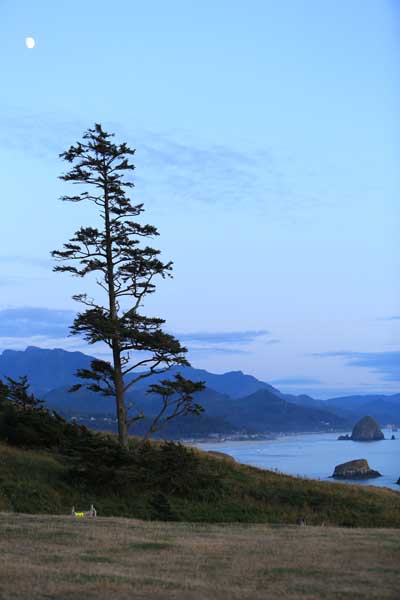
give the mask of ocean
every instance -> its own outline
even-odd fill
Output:
[[[337,440],[338,433],[305,434],[282,436],[274,440],[256,441],[229,441],[214,443],[202,443],[196,445],[203,450],[215,450],[227,453],[239,462],[261,468],[278,471],[287,474],[320,480],[333,481],[330,477],[333,473],[335,466],[341,463],[360,458],[367,459],[371,468],[380,472],[382,477],[365,481],[348,481],[362,485],[370,485],[390,488],[400,492],[400,485],[395,484],[400,476],[400,432],[393,432],[397,439],[391,440],[392,430],[383,429],[385,440],[373,442],[364,442],[342,441]]]

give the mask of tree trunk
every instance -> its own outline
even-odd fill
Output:
[[[118,334],[114,332],[112,345],[113,355],[114,381],[115,388],[116,408],[118,424],[118,432],[119,442],[122,447],[128,448],[128,431],[126,415],[126,410],[124,394],[124,386],[121,363],[121,355],[120,342]],[[110,227],[110,214],[107,179],[107,170],[105,167],[104,174],[104,212],[106,240],[107,270],[109,305],[111,320],[116,322],[118,319],[114,280],[114,268],[112,248],[112,243]]]
[[[113,348],[114,376],[114,380],[116,396],[116,408],[118,423],[118,432],[119,442],[122,447],[127,448],[128,446],[128,432],[123,385],[123,381],[119,348]]]

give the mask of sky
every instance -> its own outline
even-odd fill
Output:
[[[58,156],[96,122],[136,149],[134,201],[145,203],[147,222],[157,226],[161,236],[155,241],[166,259],[174,260],[174,279],[161,282],[155,295],[146,304],[147,313],[166,318],[166,327],[187,345],[192,365],[218,373],[240,369],[291,393],[308,393],[317,398],[363,393],[398,393],[400,389],[400,119],[400,5],[394,0],[281,0],[162,1],[44,0],[0,0],[1,95],[0,102],[1,219],[0,224],[0,350],[30,346],[74,348],[101,356],[103,351],[67,334],[77,306],[70,296],[90,289],[91,283],[53,272],[50,251],[61,247],[78,227],[95,222],[91,206],[63,204],[58,198],[72,190],[57,177],[67,169]],[[27,35],[36,39],[34,50],[24,46]]]

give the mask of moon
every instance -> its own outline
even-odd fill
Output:
[[[32,49],[35,48],[36,43],[34,38],[32,37],[26,37],[25,40],[25,44],[28,49]]]

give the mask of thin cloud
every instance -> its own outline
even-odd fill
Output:
[[[0,263],[5,265],[10,264],[14,265],[15,264],[19,265],[32,266],[43,268],[51,270],[54,261],[52,261],[50,257],[48,258],[43,258],[26,256],[6,255],[0,255]]]
[[[273,207],[279,202],[280,210],[296,208],[299,203],[309,203],[310,199],[295,193],[289,181],[288,158],[268,148],[248,148],[241,150],[222,144],[213,144],[209,141],[191,137],[184,133],[157,133],[146,131],[129,131],[120,123],[106,121],[105,128],[118,132],[117,138],[126,141],[137,150],[135,161],[139,167],[134,177],[145,199],[154,202],[153,198],[169,196],[170,201],[187,206],[188,202],[196,202],[209,205],[242,206],[245,199],[265,210],[269,200],[273,200]],[[58,118],[51,115],[25,115],[15,114],[0,118],[0,144],[9,150],[28,154],[41,160],[58,160],[58,154],[78,139],[91,123],[83,123],[81,119]]]
[[[36,336],[42,336],[46,338],[57,338],[69,336],[69,326],[71,325],[75,315],[74,311],[42,308],[22,307],[24,308],[16,308],[0,310],[0,337],[5,338],[28,338]]]
[[[0,118],[0,145],[6,147],[10,151],[23,152],[31,158],[46,159],[58,159],[58,155],[75,140],[76,136],[83,132],[86,127],[81,120],[75,119],[59,119],[47,114],[43,114],[27,115],[14,113]]]
[[[385,321],[395,321],[400,320],[400,315],[396,315],[392,316],[384,317],[378,320]]]
[[[382,380],[387,381],[400,381],[400,351],[384,352],[364,352],[339,351],[337,352],[326,352],[313,354],[312,356],[323,358],[340,357],[344,358],[346,366],[357,367],[363,367],[368,369],[373,372],[381,375]]]
[[[319,385],[322,383],[321,380],[315,378],[303,376],[291,376],[272,380],[269,382],[273,385]]]
[[[47,308],[25,307],[7,308],[0,310],[0,337],[17,338],[27,338],[31,336],[58,337],[69,335],[69,328],[75,316],[75,312],[71,310],[60,310]],[[222,344],[237,344],[241,345],[250,344],[259,339],[271,334],[266,330],[245,330],[241,331],[174,333],[184,343],[189,342],[195,344],[205,344],[218,346]],[[277,343],[279,340],[271,339],[266,343]],[[228,348],[222,350],[227,353]],[[236,351],[231,348],[232,352]]]
[[[182,140],[174,136],[144,133],[141,140],[135,133],[134,142],[138,149],[137,161],[141,165],[137,175],[141,186],[153,193],[159,191],[164,195],[167,190],[169,196],[176,201],[186,204],[193,201],[209,205],[235,206],[243,203],[244,198],[251,199],[253,203],[263,205],[267,197],[279,199],[281,203],[289,203],[289,193],[284,182],[285,180],[277,166],[279,162],[268,150],[261,151],[251,150],[240,152],[227,146],[204,143],[197,139]]]
[[[251,350],[246,350],[242,348],[236,348],[216,346],[211,346],[209,347],[193,347],[189,348],[189,354],[203,355],[210,356],[217,354],[223,355],[247,355],[251,353]]]
[[[183,342],[218,344],[232,343],[235,344],[248,344],[253,342],[259,338],[269,335],[271,333],[266,330],[246,330],[244,331],[209,332],[201,332],[179,333],[175,335]],[[270,340],[269,343],[274,342],[277,340]]]
[[[23,277],[11,276],[2,276],[0,280],[0,287],[7,287],[16,285],[20,285],[23,281]]]

